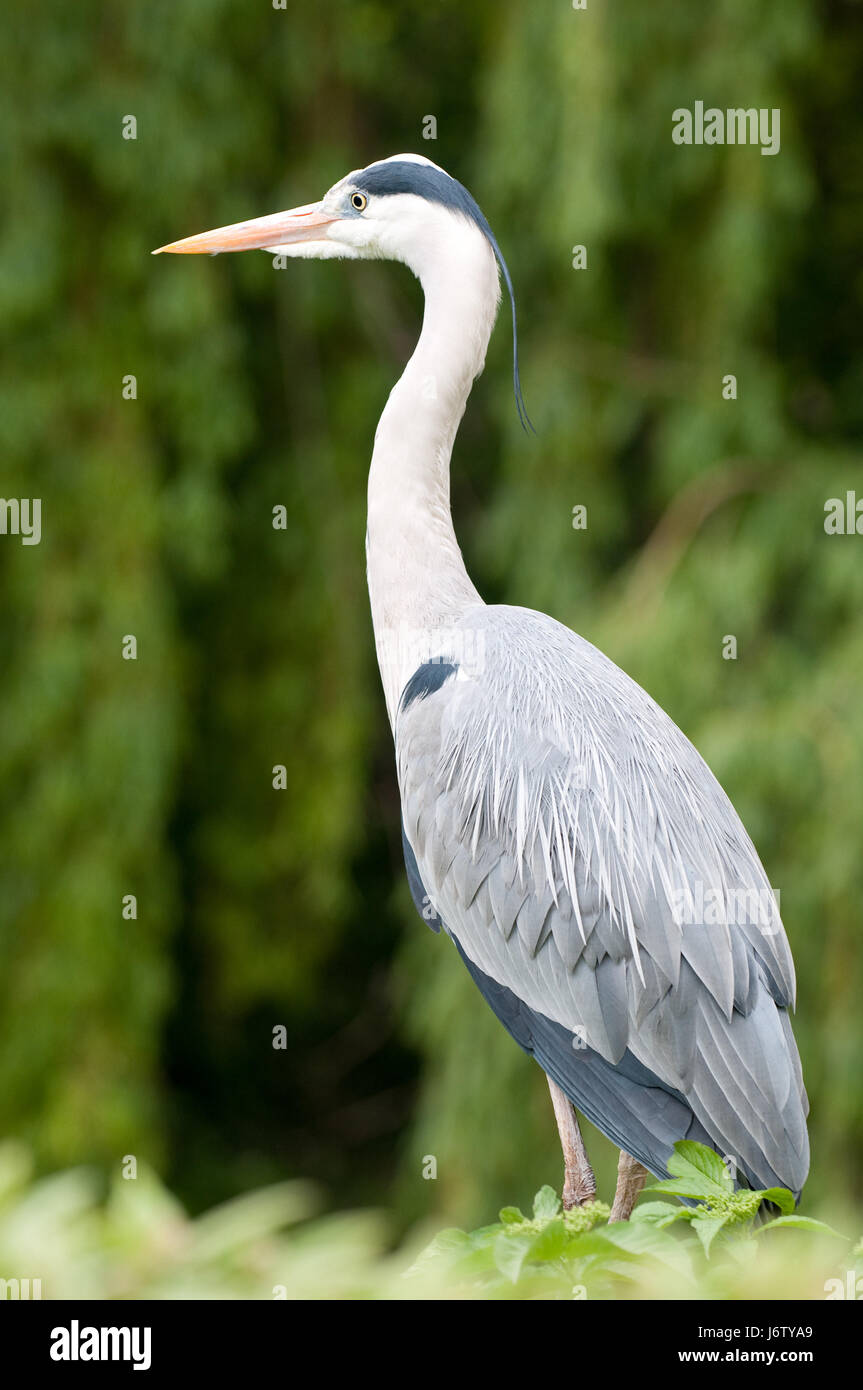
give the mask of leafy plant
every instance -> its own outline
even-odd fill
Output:
[[[711,1279],[709,1261],[716,1238],[733,1261],[759,1261],[758,1245],[766,1233],[781,1227],[793,1227],[838,1240],[844,1239],[823,1222],[796,1214],[793,1195],[787,1189],[737,1190],[721,1158],[711,1149],[690,1141],[680,1141],[668,1165],[671,1177],[653,1185],[647,1191],[683,1198],[694,1205],[677,1206],[665,1201],[649,1201],[636,1208],[630,1221],[608,1225],[609,1207],[598,1201],[564,1212],[557,1194],[546,1185],[537,1193],[530,1218],[514,1207],[502,1208],[498,1222],[469,1233],[458,1229],[444,1230],[428,1245],[408,1272],[410,1278],[437,1276],[463,1296],[550,1297],[627,1296],[653,1281],[657,1291],[689,1288],[689,1297],[712,1286],[711,1296],[722,1296],[723,1278]],[[765,1204],[779,1209],[779,1215],[763,1219]],[[768,1257],[763,1268],[772,1271],[773,1261]]]
[[[647,1203],[636,1209],[632,1219],[653,1224],[658,1230],[678,1221],[689,1221],[707,1256],[715,1238],[732,1227],[745,1226],[749,1232],[764,1203],[779,1208],[780,1214],[754,1228],[759,1233],[782,1225],[836,1234],[824,1223],[796,1213],[794,1196],[787,1188],[777,1187],[760,1190],[737,1189],[722,1158],[712,1149],[692,1141],[679,1141],[667,1167],[672,1177],[652,1185],[648,1191],[678,1196],[698,1201],[695,1207],[669,1208],[666,1203]]]
[[[317,1189],[304,1182],[281,1183],[243,1194],[193,1219],[153,1173],[139,1163],[137,1178],[101,1181],[96,1170],[72,1169],[34,1180],[29,1155],[21,1145],[0,1144],[0,1278],[7,1281],[7,1297],[19,1296],[23,1281],[38,1281],[42,1299],[429,1299],[740,1298],[824,1297],[827,1282],[847,1288],[849,1268],[863,1275],[863,1240],[836,1265],[837,1237],[822,1223],[785,1214],[756,1230],[749,1209],[766,1198],[781,1208],[786,1196],[723,1192],[719,1171],[697,1146],[678,1146],[670,1181],[684,1183],[699,1205],[688,1208],[661,1201],[643,1203],[629,1223],[608,1224],[609,1207],[600,1201],[564,1213],[558,1195],[546,1185],[537,1193],[530,1216],[511,1206],[502,1209],[497,1222],[474,1231],[444,1230],[421,1250],[409,1243],[391,1250],[380,1214],[364,1210],[322,1214]],[[705,1240],[724,1200],[734,1205],[736,1219],[723,1222],[721,1241]],[[763,1235],[795,1220],[804,1225],[809,1237]],[[793,1262],[786,1257],[788,1240],[800,1241]]]

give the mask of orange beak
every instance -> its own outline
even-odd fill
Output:
[[[233,224],[180,240],[158,248],[152,254],[170,253],[183,254],[215,254],[284,245],[306,241],[326,240],[326,227],[339,220],[338,216],[323,212],[320,202],[252,220]]]

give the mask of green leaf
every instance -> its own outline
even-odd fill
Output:
[[[620,1252],[611,1240],[606,1239],[607,1227],[600,1227],[588,1231],[570,1235],[563,1252],[566,1259],[583,1259],[591,1257],[598,1257],[605,1261],[613,1250],[616,1255],[622,1253],[629,1258],[638,1258],[634,1252],[631,1256],[627,1251]]]
[[[446,1228],[438,1233],[432,1240],[419,1254],[414,1262],[406,1271],[406,1277],[410,1277],[425,1271],[428,1266],[442,1260],[451,1260],[457,1255],[470,1249],[470,1241],[468,1235],[460,1228]]]
[[[462,1281],[466,1283],[474,1282],[487,1283],[489,1276],[496,1277],[497,1269],[493,1242],[483,1246],[471,1247],[446,1267],[446,1277],[448,1282],[458,1283]]]
[[[758,1194],[762,1201],[769,1201],[780,1207],[781,1212],[786,1215],[794,1213],[796,1204],[793,1194],[787,1188],[776,1187],[759,1191]]]
[[[553,1219],[534,1239],[530,1248],[530,1257],[532,1261],[549,1261],[557,1259],[562,1255],[569,1239],[569,1235],[561,1219]]]
[[[715,1187],[707,1188],[707,1180],[702,1177],[690,1176],[689,1178],[677,1177],[660,1181],[645,1188],[645,1192],[662,1193],[673,1195],[692,1197],[703,1201],[719,1195]]]
[[[501,1223],[494,1224],[479,1228],[469,1233],[468,1239],[472,1248],[482,1248],[492,1244],[501,1231]]]
[[[711,1246],[715,1238],[723,1228],[732,1219],[733,1213],[728,1213],[717,1216],[697,1216],[692,1222],[692,1227],[701,1242],[705,1255],[709,1256]]]
[[[535,1196],[533,1208],[534,1220],[547,1221],[556,1217],[561,1208],[561,1200],[553,1189],[548,1185],[544,1185]]]
[[[794,1227],[807,1230],[822,1232],[843,1240],[847,1239],[824,1222],[802,1215],[795,1214],[781,1216],[769,1221],[753,1233],[759,1235],[766,1231],[780,1227]]]
[[[534,1239],[531,1235],[514,1235],[504,1232],[498,1236],[493,1248],[494,1262],[499,1272],[513,1284],[518,1282],[523,1264],[529,1253]]]
[[[600,1255],[607,1258],[613,1249],[617,1256],[624,1255],[632,1259],[648,1256],[656,1259],[674,1268],[676,1272],[691,1276],[692,1270],[688,1253],[678,1240],[666,1232],[646,1223],[637,1224],[630,1221],[614,1223],[571,1238],[564,1252],[568,1258],[589,1255]]]
[[[663,1202],[647,1202],[635,1207],[629,1222],[642,1222],[660,1229],[676,1221],[685,1220],[692,1221],[695,1216],[695,1210],[689,1207],[674,1205]]]
[[[509,1206],[501,1209],[499,1213],[499,1218],[500,1222],[506,1225],[511,1225],[523,1223],[526,1219],[522,1212],[517,1207]]]
[[[668,1162],[668,1172],[674,1176],[700,1185],[700,1190],[689,1195],[711,1195],[732,1193],[734,1184],[720,1156],[713,1150],[697,1142],[683,1140],[675,1143],[674,1152]]]

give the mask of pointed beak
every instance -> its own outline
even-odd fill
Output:
[[[180,240],[158,248],[152,254],[170,253],[183,254],[214,254],[265,248],[307,241],[326,240],[326,228],[340,218],[322,210],[320,202],[252,220],[233,224]]]

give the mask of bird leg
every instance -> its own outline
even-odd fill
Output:
[[[580,1131],[575,1111],[567,1096],[548,1076],[547,1078],[563,1152],[565,1169],[562,1198],[565,1211],[593,1200],[596,1192],[596,1183]]]
[[[637,1199],[648,1176],[648,1171],[641,1163],[621,1149],[618,1168],[618,1179],[614,1201],[608,1223],[629,1219]]]

